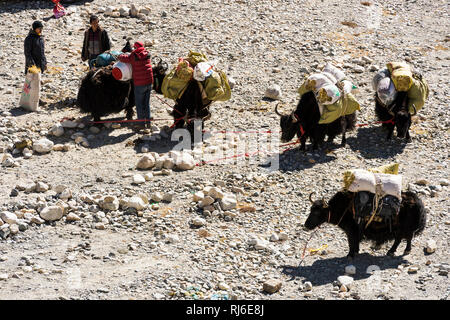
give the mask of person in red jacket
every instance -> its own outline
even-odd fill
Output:
[[[145,49],[143,43],[140,41],[136,41],[133,47],[134,49],[129,55],[125,54],[122,54],[117,58],[122,62],[131,64],[132,68],[132,74],[134,85],[135,105],[136,103],[137,115],[138,119],[143,120],[149,120],[144,122],[150,127],[150,94],[152,89],[153,79],[153,75],[150,57],[150,53]],[[146,126],[141,123],[136,127],[141,128]]]

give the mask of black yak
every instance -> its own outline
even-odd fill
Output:
[[[341,117],[328,124],[319,124],[320,116],[319,106],[316,99],[314,92],[310,91],[302,95],[295,111],[288,115],[284,115],[278,112],[278,104],[275,109],[276,114],[280,116],[280,124],[282,132],[281,141],[288,142],[296,135],[300,139],[301,145],[300,150],[306,150],[306,141],[309,137],[313,145],[313,150],[317,149],[319,144],[323,143],[326,135],[329,137],[327,141],[332,142],[337,135],[342,134],[341,146],[346,144],[346,132],[354,129],[356,121],[356,113]]]
[[[193,123],[194,119],[202,120],[202,131],[203,129],[203,121],[209,119],[211,115],[209,111],[209,107],[213,101],[207,99],[201,83],[193,79],[189,81],[189,82],[183,94],[176,102],[174,109],[171,113],[174,119],[174,124],[175,128],[182,128],[187,123],[189,128],[193,129]]]
[[[126,81],[119,81],[114,78],[112,74],[112,65],[90,70],[82,80],[77,97],[77,105],[83,112],[91,114],[95,121],[100,121],[100,117],[107,116],[107,115],[121,112],[122,110],[126,110],[126,118],[130,121],[133,117],[133,108],[135,104],[134,95],[134,85],[132,80]],[[161,60],[152,68],[154,77],[154,88],[157,93],[161,93],[160,86],[167,70],[167,64]]]
[[[342,229],[346,234],[348,239],[349,249],[348,257],[353,258],[359,251],[359,244],[361,240],[365,238],[374,241],[378,246],[390,240],[394,240],[394,243],[387,254],[393,256],[402,239],[407,239],[407,244],[404,253],[406,256],[411,250],[411,243],[413,236],[420,234],[424,230],[426,223],[426,211],[422,202],[418,196],[412,192],[402,192],[402,198],[398,214],[391,224],[388,224],[384,221],[372,221],[366,228],[366,224],[358,224],[354,216],[353,204],[355,193],[347,191],[338,191],[327,203],[324,199],[314,201],[309,197],[312,204],[310,213],[304,225],[306,229],[311,230],[326,222],[336,225]]]
[[[380,121],[384,122],[382,126],[388,130],[387,140],[391,139],[395,127],[397,130],[397,134],[398,138],[406,138],[407,143],[411,141],[409,131],[411,124],[411,117],[414,116],[418,112],[414,112],[414,114],[410,114],[408,107],[408,99],[407,92],[398,92],[396,99],[389,106],[385,106],[378,97],[377,92],[375,95],[375,112],[377,117]]]

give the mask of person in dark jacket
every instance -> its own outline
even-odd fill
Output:
[[[111,46],[110,40],[106,30],[105,30],[99,26],[99,18],[93,14],[90,18],[90,23],[91,27],[86,30],[84,34],[84,38],[81,59],[82,57],[82,61],[89,60],[89,64],[90,68],[93,68],[91,61],[96,58],[100,54],[108,50],[110,50]]]
[[[44,40],[42,36],[43,24],[39,21],[34,21],[32,25],[32,29],[29,33],[24,42],[24,52],[26,61],[25,64],[25,75],[27,72],[28,68],[34,65],[39,68],[40,68],[43,73],[47,68],[47,61],[45,55]]]
[[[151,120],[150,113],[150,94],[152,89],[153,79],[153,75],[150,57],[150,53],[145,49],[143,43],[140,41],[136,41],[133,47],[135,49],[129,54],[122,54],[118,57],[119,61],[131,64],[132,68],[132,74],[134,86],[135,103],[137,111],[137,118],[143,120]],[[145,121],[148,127],[150,127],[150,121]],[[141,124],[136,127],[141,128],[145,127]]]

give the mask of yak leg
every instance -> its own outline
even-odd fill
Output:
[[[396,236],[393,246],[391,248],[387,253],[387,255],[392,256],[394,256],[395,252],[396,251],[398,247],[401,242],[402,238],[400,236]]]
[[[406,142],[412,142],[410,141],[412,140],[409,132],[409,128],[406,133]]]
[[[302,151],[306,151],[306,142],[307,138],[303,136],[300,139],[301,144],[300,149]]]
[[[408,255],[411,251],[411,244],[413,236],[411,235],[406,238],[407,242],[406,248],[405,249],[403,255]]]
[[[386,126],[386,127],[388,131],[387,139],[385,140],[390,140],[392,136],[394,129],[394,125],[389,124],[389,125]]]
[[[358,227],[355,223],[355,225],[345,229],[344,230],[347,236],[349,247],[349,252],[347,256],[347,257],[352,258],[354,258],[359,252],[359,245],[361,238],[360,239],[360,234],[358,228]]]

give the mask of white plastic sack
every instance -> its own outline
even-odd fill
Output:
[[[386,68],[384,68],[377,72],[374,77],[372,81],[372,84],[373,90],[377,90],[378,86],[378,84],[382,79],[391,77],[390,76],[390,73],[388,69]]]
[[[307,79],[307,87],[316,92],[321,88],[329,84],[333,84],[333,83],[326,75],[319,73],[318,73],[310,75]]]
[[[27,72],[24,85],[22,91],[19,103],[19,106],[27,110],[31,111],[35,111],[38,109],[40,94],[40,82],[41,74],[40,72],[36,73]]]
[[[200,62],[195,66],[194,71],[193,78],[198,81],[203,81],[211,75],[213,71],[213,65],[208,62]]]
[[[341,95],[339,90],[336,85],[332,84],[328,84],[320,88],[316,94],[316,98],[320,105],[321,104],[328,105],[333,104],[339,99]]]
[[[335,84],[337,83],[337,79],[334,76],[334,75],[328,72],[322,71],[321,74],[325,75],[331,82],[331,83]]]
[[[376,181],[377,185],[376,189],[376,193],[382,197],[389,195],[394,196],[401,200],[402,179],[402,175],[397,175],[378,173],[374,174]]]
[[[347,94],[352,93],[353,90],[356,89],[356,85],[355,87],[352,82],[348,80],[343,80],[342,83],[342,90],[344,94]]]
[[[355,170],[350,170],[350,172],[354,178],[352,183],[349,185],[347,189],[351,192],[367,191],[375,194],[376,192],[376,180],[374,174],[374,173],[368,171],[363,169],[353,169]]]
[[[383,104],[387,106],[388,106],[394,101],[397,96],[397,92],[394,85],[393,81],[391,81],[390,77],[386,77],[388,78],[381,79],[378,83],[377,90],[376,88],[378,97]]]
[[[334,66],[330,63],[327,63],[322,71],[333,75],[337,82],[341,81],[346,77],[343,71]]]

